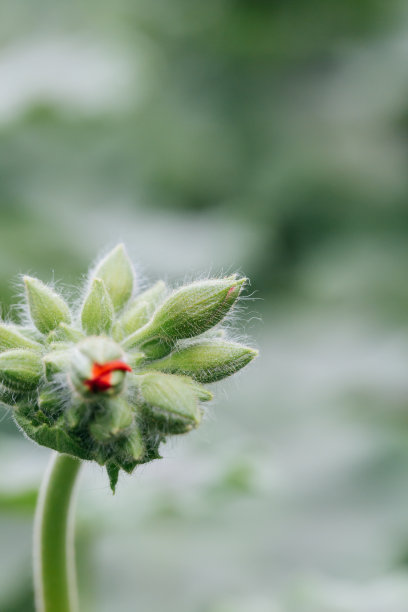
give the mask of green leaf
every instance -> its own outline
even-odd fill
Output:
[[[14,412],[14,417],[17,423],[28,437],[40,445],[56,450],[61,453],[64,453],[75,456],[81,459],[89,460],[93,459],[92,450],[88,447],[82,446],[75,440],[59,425],[48,426],[47,424],[33,425],[31,421],[22,415],[18,410]]]
[[[0,491],[0,513],[9,513],[13,515],[19,513],[32,515],[34,512],[38,495],[37,487],[14,492]]]
[[[110,486],[113,494],[115,493],[116,487],[118,481],[120,468],[119,467],[115,462],[111,461],[106,463],[106,468],[110,483]]]

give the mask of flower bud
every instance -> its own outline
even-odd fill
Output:
[[[114,309],[111,299],[103,281],[96,277],[92,282],[88,293],[85,298],[81,313],[82,328],[88,335],[95,334],[95,335],[107,333],[111,330],[114,314]]]
[[[70,326],[63,322],[57,327],[55,331],[57,341],[72,342],[76,343],[85,338],[84,334],[80,331]]]
[[[41,357],[32,351],[24,349],[10,350],[0,354],[0,380],[5,386],[16,391],[34,389],[40,382],[43,372],[43,367]]]
[[[93,271],[92,278],[98,278],[103,281],[112,301],[115,311],[117,311],[124,307],[127,302],[130,298],[133,290],[134,276],[134,272],[132,264],[122,243],[106,255]]]
[[[90,426],[90,432],[94,439],[99,442],[110,442],[112,438],[122,435],[128,427],[132,424],[133,418],[133,412],[131,407],[126,401],[121,398],[114,398],[105,402],[98,406],[98,410],[94,417],[93,421]]]
[[[65,421],[69,429],[74,429],[80,426],[85,422],[89,420],[92,409],[91,403],[82,400],[78,400],[70,403],[70,405],[66,409],[64,413]]]
[[[70,364],[70,354],[69,350],[54,350],[45,355],[43,359],[45,371],[45,376],[48,381],[50,381],[53,379],[54,375],[63,371],[68,371]]]
[[[167,357],[156,363],[151,364],[149,368],[157,368],[161,371],[175,373],[181,373],[191,377],[202,383],[209,383],[214,382],[231,375],[249,363],[258,354],[257,350],[235,343],[219,340],[196,342],[173,353]]]
[[[161,424],[163,430],[173,433],[182,433],[190,430],[198,426],[201,420],[201,412],[198,405],[199,393],[194,384],[190,379],[184,377],[174,376],[167,374],[150,372],[140,376],[139,381],[141,393],[143,398],[148,405],[147,409],[153,420]]]
[[[9,406],[14,406],[20,401],[26,399],[27,394],[28,390],[26,389],[22,390],[18,390],[12,389],[1,384],[0,385],[0,403]]]
[[[27,436],[39,444],[106,467],[113,491],[121,468],[130,474],[137,465],[160,458],[160,446],[171,434],[181,434],[197,427],[203,415],[202,403],[213,398],[200,382],[211,382],[232,374],[252,359],[257,351],[225,340],[221,322],[236,302],[246,279],[233,276],[191,283],[167,295],[165,283],[160,281],[147,290],[132,298],[134,287],[134,271],[123,245],[119,245],[100,261],[88,275],[88,284],[81,303],[74,301],[73,314],[61,296],[36,278],[24,277],[26,299],[32,324],[25,315],[17,326],[0,322],[0,402],[12,407],[15,421]]]
[[[158,281],[149,289],[145,291],[135,298],[120,318],[115,326],[114,333],[114,337],[121,339],[128,336],[135,331],[147,323],[162,300],[166,292],[166,287],[164,281]]]
[[[119,345],[108,338],[96,336],[91,336],[80,342],[72,352],[71,359],[70,380],[77,391],[85,398],[91,398],[98,394],[113,396],[119,394],[123,389],[126,371],[131,371],[131,367],[123,361],[123,352]]]
[[[46,334],[56,328],[61,322],[70,323],[71,317],[69,308],[62,297],[48,287],[39,280],[25,275],[24,279],[27,301],[31,318],[34,324],[41,333]]]
[[[145,447],[141,433],[135,422],[133,423],[128,434],[121,439],[118,444],[118,461],[123,469],[129,473],[133,471],[135,464],[142,461],[145,454]]]
[[[138,344],[143,351],[143,343],[153,338],[159,338],[174,342],[179,339],[189,338],[203,333],[221,321],[236,301],[246,278],[238,279],[231,278],[217,279],[196,282],[181,288],[168,297],[158,309],[149,323],[126,339],[123,344],[127,349]]]
[[[175,343],[170,341],[165,340],[159,337],[155,337],[146,341],[139,345],[139,347],[142,351],[144,357],[150,360],[155,360],[160,359],[165,356],[169,354],[173,349]]]
[[[41,345],[33,340],[32,340],[21,334],[15,326],[11,325],[4,324],[0,324],[0,351],[12,349],[22,348],[34,350],[41,350]]]
[[[60,396],[56,390],[51,387],[46,387],[39,393],[37,402],[38,406],[43,412],[52,414],[60,410],[61,406],[61,400]]]

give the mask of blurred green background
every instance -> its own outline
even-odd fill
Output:
[[[113,498],[103,471],[91,464],[84,468],[78,500],[78,556],[82,612],[312,612],[406,612],[408,603],[408,284],[406,278],[408,255],[408,6],[404,0],[206,0],[126,0],[73,3],[4,0],[0,9],[0,285],[3,317],[15,316],[10,306],[20,291],[16,279],[23,271],[75,285],[97,253],[123,239],[138,264],[142,278],[175,280],[236,269],[251,277],[250,299],[236,322],[239,337],[251,337],[262,352],[259,360],[233,381],[217,385],[217,399],[200,430],[165,447],[164,459],[123,478]],[[0,408],[0,612],[33,612],[30,569],[31,523],[36,491],[50,453],[23,440],[7,410]]]

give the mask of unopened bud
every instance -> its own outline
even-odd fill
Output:
[[[34,389],[39,383],[43,373],[43,367],[41,357],[36,353],[32,351],[24,349],[10,350],[0,354],[0,380],[5,386],[17,391],[27,389]]]
[[[249,363],[259,353],[256,350],[236,343],[228,342],[221,340],[215,340],[211,341],[203,341],[192,344],[177,351],[160,361],[150,365],[150,368],[157,368],[164,372],[181,373],[192,377],[196,380],[202,383],[209,383],[217,381],[231,375]]]
[[[17,328],[12,325],[0,324],[0,351],[8,350],[11,349],[22,348],[34,350],[39,350],[42,348],[40,344],[28,338],[19,332]]]
[[[127,472],[131,473],[135,467],[135,463],[142,461],[146,450],[141,433],[136,423],[133,423],[128,434],[118,443],[118,459],[122,468]]]
[[[70,362],[70,351],[65,349],[66,350],[54,350],[44,356],[43,359],[45,370],[45,375],[47,380],[50,381],[53,379],[54,375],[63,371],[67,372],[69,370]]]
[[[34,324],[40,332],[46,334],[56,328],[61,322],[70,323],[71,317],[69,308],[62,297],[36,278],[25,276],[24,279],[27,301],[31,318]]]
[[[133,412],[131,407],[126,401],[121,398],[114,398],[105,402],[97,407],[98,409],[90,426],[90,432],[94,439],[99,442],[109,442],[113,438],[123,435],[125,431],[131,424],[133,420]]]
[[[174,342],[169,341],[164,339],[160,337],[156,337],[148,340],[140,344],[139,347],[147,359],[154,360],[160,359],[169,354],[173,350],[174,346]]]
[[[38,396],[38,406],[43,412],[48,413],[54,413],[61,408],[61,400],[60,396],[56,390],[51,387],[47,387],[41,391]]]
[[[100,393],[104,395],[113,396],[119,394],[122,390],[124,385],[126,372],[131,371],[131,367],[123,361],[123,352],[119,345],[113,341],[104,337],[92,336],[87,338],[78,344],[73,351],[71,357],[71,364],[70,379],[76,390],[84,397],[95,397],[95,394]]]
[[[114,336],[120,339],[128,336],[147,323],[155,311],[158,305],[163,299],[166,292],[166,286],[163,281],[159,281],[150,288],[142,293],[133,300],[118,321],[114,329]]]
[[[82,332],[63,322],[55,329],[56,339],[59,341],[72,342],[77,343],[85,337]]]
[[[85,422],[89,420],[91,409],[89,402],[79,400],[73,401],[67,408],[64,413],[66,423],[69,429],[74,429],[80,426]]]
[[[114,314],[114,310],[112,301],[103,281],[96,277],[92,282],[88,292],[85,298],[81,313],[82,328],[88,335],[95,334],[95,335],[107,333],[111,330]]]
[[[235,303],[246,279],[230,278],[199,281],[183,287],[170,295],[158,309],[149,323],[126,339],[123,344],[127,349],[139,344],[143,351],[143,343],[149,339],[157,337],[173,342],[179,339],[189,338],[204,333],[222,320]]]
[[[169,432],[174,433],[182,433],[190,430],[198,426],[201,420],[201,412],[198,404],[199,394],[192,381],[184,377],[174,376],[167,374],[150,372],[140,376],[140,387],[141,393],[145,401],[148,405],[148,410],[154,420]]]
[[[117,311],[124,307],[130,298],[133,290],[134,276],[134,272],[132,264],[122,243],[120,244],[107,254],[97,266],[93,272],[92,277],[101,279],[104,283],[112,301],[115,310]]]

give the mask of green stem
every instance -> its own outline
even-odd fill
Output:
[[[80,460],[65,454],[54,453],[46,473],[41,487],[37,505],[34,529],[34,580],[36,607],[37,612],[76,612],[78,608],[78,602],[75,570],[74,551],[73,493],[76,480],[81,464]]]

